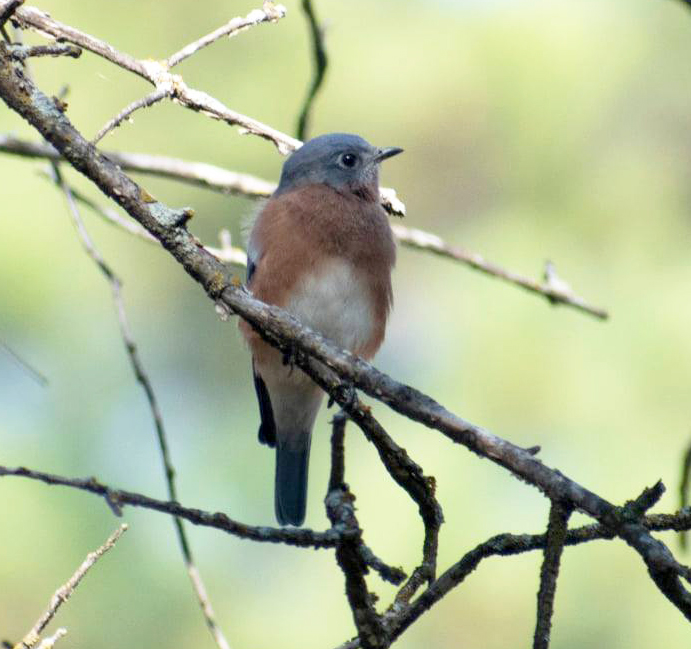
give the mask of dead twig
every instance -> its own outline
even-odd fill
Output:
[[[263,9],[256,9],[252,11],[245,17],[237,17],[232,19],[225,25],[191,43],[167,58],[167,67],[172,68],[201,49],[226,36],[231,38],[253,26],[266,22],[274,23],[286,15],[286,8],[282,5],[277,5],[270,2],[264,2]]]
[[[437,235],[393,222],[391,226],[398,242],[407,247],[432,253],[464,264],[483,273],[545,297],[551,304],[563,304],[602,319],[608,318],[608,313],[601,308],[590,305],[582,298],[576,296],[566,283],[556,277],[553,265],[549,265],[548,279],[542,282],[536,281],[504,268],[476,253],[451,245]],[[246,174],[241,174],[203,163],[193,162],[162,156],[143,154],[108,152],[107,157],[126,170],[174,179],[217,191],[243,195],[258,198],[271,196],[276,187],[274,183]],[[59,154],[49,145],[32,143],[6,135],[0,135],[0,151],[30,157],[60,159]],[[213,254],[223,261],[244,266],[247,258],[236,249],[231,258],[220,256],[217,251],[210,249]]]
[[[120,332],[129,359],[137,381],[141,386],[146,396],[153,419],[159,448],[164,468],[169,500],[178,501],[175,483],[175,472],[170,455],[161,411],[151,382],[140,359],[137,346],[132,335],[124,304],[121,281],[107,263],[92,241],[81,218],[75,199],[68,185],[64,182],[57,165],[54,161],[52,165],[55,182],[63,192],[67,201],[69,211],[85,251],[96,264],[109,282],[118,317]],[[220,649],[229,649],[230,645],[216,621],[214,612],[201,577],[194,563],[190,546],[181,518],[173,517],[179,543],[187,572],[205,618],[206,623]]]
[[[564,304],[572,307],[601,319],[609,318],[607,311],[589,304],[583,299],[576,295],[566,283],[557,279],[553,265],[548,262],[545,282],[540,282],[527,278],[487,260],[483,256],[456,246],[452,246],[436,235],[413,228],[408,228],[394,222],[391,226],[399,242],[409,247],[434,253],[461,262],[474,269],[520,287],[528,291],[544,296],[552,304]]]
[[[215,513],[185,507],[174,501],[163,501],[137,493],[112,488],[93,478],[83,479],[65,477],[20,467],[15,468],[0,466],[0,478],[12,476],[23,477],[43,482],[50,485],[60,485],[88,492],[103,497],[111,510],[119,513],[121,508],[128,505],[152,510],[182,518],[193,524],[218,529],[237,537],[267,543],[282,543],[296,547],[323,548],[334,547],[339,537],[339,533],[333,530],[318,532],[304,528],[276,528],[246,525],[232,519],[222,512]]]
[[[95,551],[88,554],[86,558],[69,580],[57,590],[51,599],[48,608],[22,640],[15,645],[14,649],[31,649],[37,645],[43,631],[53,618],[62,604],[68,600],[85,575],[106,552],[111,549],[127,529],[127,525],[123,524],[108,538],[104,544]],[[41,644],[42,647],[51,647],[66,631],[59,631],[48,640],[47,644]]]
[[[108,133],[118,127],[122,122],[130,117],[132,113],[139,109],[149,107],[171,95],[171,90],[168,88],[157,88],[156,90],[142,98],[133,102],[105,124],[92,140],[92,143],[95,145]]]

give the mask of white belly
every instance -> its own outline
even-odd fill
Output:
[[[304,276],[297,287],[293,290],[291,298],[284,308],[307,325],[345,349],[353,351],[367,344],[374,331],[372,298],[359,273],[354,272],[351,265],[339,259],[335,258],[320,267],[318,274],[308,274]]]

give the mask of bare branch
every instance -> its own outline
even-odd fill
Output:
[[[127,529],[127,525],[123,524],[108,538],[104,544],[95,551],[88,554],[84,561],[68,581],[56,591],[51,600],[48,608],[34,626],[20,642],[16,644],[14,649],[32,649],[39,641],[41,633],[53,618],[62,604],[67,601],[88,571],[107,551],[111,549]],[[47,646],[52,646],[64,633],[64,629],[62,633],[57,632]]]
[[[151,93],[127,106],[117,115],[106,123],[92,140],[93,145],[98,143],[105,135],[116,128],[133,113],[139,109],[149,107],[171,95],[171,90],[168,88],[158,88]]]
[[[539,282],[502,268],[478,254],[449,244],[437,236],[426,232],[394,223],[391,226],[398,240],[406,246],[432,252],[461,262],[488,275],[504,280],[531,292],[540,294],[547,298],[552,304],[565,304],[601,319],[608,319],[608,313],[603,309],[589,305],[586,301],[574,294],[572,290],[563,282],[559,283],[554,280],[554,275],[550,274],[546,282]]]
[[[684,508],[688,506],[689,498],[689,487],[691,479],[691,442],[684,453],[682,461],[681,477],[679,487],[679,496],[680,508]],[[687,536],[686,532],[682,532],[679,537],[681,547],[685,550],[687,546]]]
[[[5,24],[10,18],[19,6],[20,7],[24,2],[24,0],[0,0],[0,28],[3,28]]]
[[[251,27],[265,22],[274,23],[286,15],[286,8],[282,5],[275,5],[271,2],[264,2],[263,10],[257,9],[253,10],[245,17],[237,17],[232,19],[225,25],[186,46],[168,58],[167,63],[168,68],[172,68],[198,51],[225,36],[230,38]]]
[[[545,543],[544,558],[541,569],[536,626],[534,637],[533,649],[548,649],[549,645],[551,624],[556,590],[556,584],[559,572],[560,563],[568,528],[568,520],[572,512],[571,506],[558,501],[552,501],[550,511]]]
[[[63,637],[67,634],[67,630],[63,627],[58,629],[54,634],[43,639],[38,646],[38,649],[52,649],[58,640]]]
[[[171,157],[137,153],[103,152],[106,156],[125,170],[181,181],[197,186],[227,194],[238,194],[258,198],[270,196],[276,188],[275,184],[251,175],[227,170],[207,163],[187,161]],[[20,139],[8,134],[0,135],[0,152],[8,153],[33,158],[39,158],[60,161],[64,158],[48,143],[35,143]]]
[[[512,556],[546,548],[547,534],[499,534],[478,545],[467,553],[436,580],[409,606],[400,607],[387,614],[386,621],[393,641],[415,622],[424,613],[462,582],[473,572],[483,560],[495,556]],[[641,522],[649,531],[658,531],[691,529],[691,511],[685,510],[672,515],[668,514],[649,515],[642,518]],[[617,536],[612,531],[600,524],[592,524],[568,530],[564,545],[571,546],[599,540],[611,540]],[[358,639],[341,644],[338,649],[355,649],[360,646]]]
[[[563,499],[614,530],[641,555],[661,590],[686,615],[691,616],[691,603],[678,577],[685,572],[662,542],[653,539],[642,524],[621,520],[616,507],[556,470],[549,468],[526,451],[453,414],[429,397],[410,387],[400,384],[348,352],[337,348],[277,307],[271,307],[254,299],[241,287],[226,281],[223,267],[215,258],[199,247],[184,226],[189,217],[189,210],[172,209],[154,200],[111,162],[97,152],[74,128],[64,114],[23,75],[20,68],[12,65],[4,44],[0,43],[0,94],[6,103],[36,127],[65,157],[72,165],[86,175],[107,195],[114,199],[164,245],[194,279],[202,285],[213,300],[242,316],[271,344],[285,351],[297,350],[324,362],[342,378],[411,419],[437,430],[454,441],[500,465],[541,490],[552,499]],[[333,378],[328,392],[343,406],[347,400],[340,391],[342,382]],[[306,360],[297,363],[311,376],[316,375]]]
[[[131,72],[145,79],[150,80],[145,67],[142,63],[129,55],[118,51],[110,45],[100,40],[69,26],[54,20],[46,13],[34,7],[22,7],[15,11],[13,18],[24,29],[30,28],[35,30],[39,33],[53,38],[67,41],[98,55]]]
[[[113,297],[116,308],[121,336],[137,381],[142,387],[146,396],[153,419],[165,474],[169,500],[177,501],[175,482],[175,473],[170,456],[161,411],[150,380],[144,368],[131,332],[122,295],[122,284],[95,246],[88,233],[82,220],[72,192],[61,176],[57,164],[53,162],[53,171],[56,183],[62,190],[66,198],[70,214],[84,248],[87,253],[98,266],[110,284]],[[174,521],[179,544],[183,555],[184,563],[207,624],[220,649],[229,649],[229,645],[222,631],[216,622],[213,608],[209,600],[202,580],[195,565],[182,520],[175,516]]]
[[[346,485],[342,485],[328,492],[326,499],[327,513],[334,529],[341,531],[341,537],[336,545],[336,559],[345,577],[345,588],[360,642],[363,649],[377,649],[389,646],[389,642],[380,617],[374,608],[373,599],[368,590],[365,578],[368,569],[361,552],[362,540],[362,533],[354,512],[354,497],[348,490]]]
[[[82,51],[80,48],[64,43],[54,43],[47,45],[31,46],[15,45],[10,48],[11,56],[16,59],[22,61],[30,57],[53,56],[67,56],[73,58],[80,58]]]
[[[299,116],[296,132],[296,137],[301,140],[305,140],[308,132],[311,111],[314,100],[323,82],[328,63],[328,59],[324,42],[324,30],[318,21],[311,0],[302,0],[302,7],[309,26],[314,58],[314,74]]]
[[[109,223],[135,236],[158,246],[160,242],[136,222],[124,218],[111,208],[97,204],[72,187],[68,186],[69,191],[74,199],[86,206]],[[239,267],[246,267],[247,261],[247,256],[244,250],[233,246],[226,242],[219,248],[204,246],[205,250],[216,257],[219,261]]]
[[[327,493],[342,488],[345,484],[344,444],[344,439],[347,416],[345,412],[341,410],[333,418],[332,423],[331,450],[331,467]]]
[[[254,134],[273,143],[281,154],[286,155],[301,146],[301,141],[283,133],[259,121],[232,110],[208,94],[188,87],[180,75],[171,74],[167,62],[148,60],[142,61],[120,52],[110,45],[91,36],[53,20],[48,15],[34,8],[23,7],[15,13],[20,26],[35,29],[39,32],[70,42],[96,54],[115,64],[144,78],[158,89],[164,91],[184,106],[214,119],[222,120],[232,126],[241,126],[241,132]],[[405,206],[397,197],[394,189],[382,188],[380,193],[383,207],[389,212],[401,216],[405,214]],[[276,19],[275,11],[280,12],[280,5],[272,8],[271,3],[265,3],[264,12]]]
[[[393,222],[391,226],[399,243],[407,247],[433,253],[462,263],[485,274],[510,283],[542,296],[553,304],[561,304],[572,307],[604,320],[609,316],[605,310],[590,305],[572,292],[564,282],[556,282],[553,269],[550,274],[551,281],[540,282],[527,278],[487,260],[479,254],[451,245],[437,235]],[[147,154],[119,153],[110,152],[105,154],[124,169],[178,180],[225,193],[236,193],[254,197],[270,196],[276,188],[275,184],[247,174],[241,174],[203,163]],[[60,159],[59,154],[49,145],[32,143],[6,135],[0,135],[0,151],[30,157]],[[242,256],[236,253],[232,260],[219,256],[224,261],[243,265]]]
[[[114,504],[118,508],[128,505],[152,510],[182,518],[193,524],[218,529],[237,537],[267,543],[282,543],[296,547],[317,548],[325,548],[334,547],[341,535],[336,531],[315,532],[306,528],[276,528],[246,525],[238,522],[219,512],[213,513],[198,509],[187,508],[174,501],[163,501],[137,493],[112,488],[99,482],[95,478],[81,479],[73,479],[20,467],[15,468],[0,466],[0,478],[7,476],[18,476],[40,481],[50,485],[66,486],[98,495],[105,498],[112,510]]]

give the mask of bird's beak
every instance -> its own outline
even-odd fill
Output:
[[[373,160],[375,163],[379,163],[384,160],[399,154],[403,152],[403,149],[398,147],[387,147],[387,148],[378,149],[378,153],[374,156]]]

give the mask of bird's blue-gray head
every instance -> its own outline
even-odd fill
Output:
[[[374,147],[358,135],[335,133],[316,137],[308,141],[291,155],[284,163],[278,188],[276,194],[288,192],[303,186],[315,184],[325,184],[339,191],[349,191],[369,200],[377,200],[379,163],[387,158],[401,153],[402,149],[396,147],[380,148]]]

